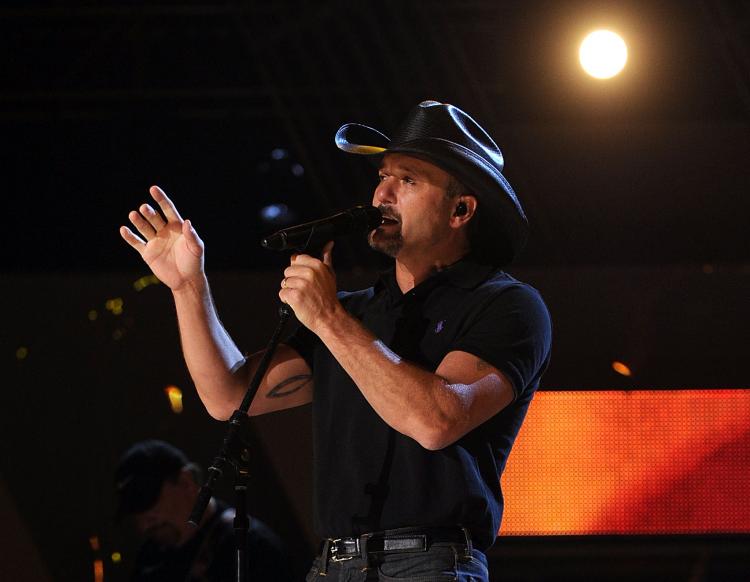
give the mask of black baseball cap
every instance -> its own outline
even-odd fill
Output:
[[[145,511],[151,508],[158,500],[164,480],[175,478],[183,468],[189,465],[190,461],[181,450],[163,440],[145,440],[133,444],[120,458],[115,473],[115,486],[117,497],[117,507],[116,516],[118,520],[125,516]]]

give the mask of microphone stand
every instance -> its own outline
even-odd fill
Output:
[[[195,526],[199,524],[213,493],[214,485],[222,476],[228,463],[235,469],[234,489],[235,493],[235,515],[233,524],[236,553],[235,582],[247,582],[249,573],[249,558],[247,548],[247,541],[250,522],[247,513],[246,495],[249,477],[250,444],[247,437],[249,429],[249,418],[247,413],[279,343],[284,328],[293,313],[289,305],[283,304],[278,308],[279,320],[240,406],[231,416],[227,432],[220,450],[208,470],[208,477],[200,491],[188,521]]]

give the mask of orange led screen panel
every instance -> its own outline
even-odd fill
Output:
[[[673,534],[701,534],[750,533],[750,390],[688,390],[588,391],[538,392],[533,400],[502,479],[506,507],[500,535]]]

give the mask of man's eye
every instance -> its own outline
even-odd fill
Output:
[[[378,176],[378,180],[382,182],[387,176],[384,174],[379,174]]]
[[[415,181],[412,177],[408,176],[404,176],[402,179],[405,183],[410,184],[414,184],[415,182]]]

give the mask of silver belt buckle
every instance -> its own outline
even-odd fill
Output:
[[[331,540],[331,544],[330,551],[331,555],[330,559],[334,562],[341,562],[350,560],[354,558],[354,556],[342,557],[338,557],[337,554],[338,552],[337,543],[341,541],[341,538],[337,538],[339,539]]]

